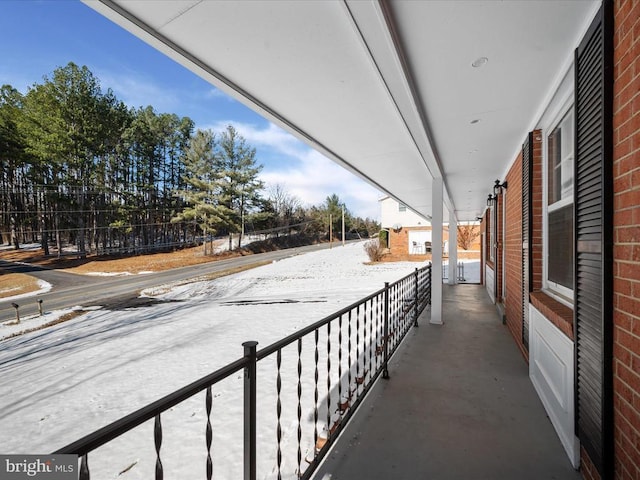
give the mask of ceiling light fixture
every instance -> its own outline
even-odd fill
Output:
[[[480,57],[471,63],[472,67],[477,68],[478,68],[484,65],[488,62],[488,58],[486,57]]]

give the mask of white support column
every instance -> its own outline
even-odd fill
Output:
[[[448,245],[449,255],[449,266],[448,281],[449,285],[454,285],[458,283],[457,274],[457,220],[454,212],[452,210],[449,214],[449,241]]]
[[[443,183],[442,178],[434,178],[432,184],[432,219],[431,223],[432,227],[432,281],[431,286],[432,290],[431,299],[431,324],[443,324],[442,313],[442,276],[443,236],[442,232],[443,214]]]

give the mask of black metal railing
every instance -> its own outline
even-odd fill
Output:
[[[418,326],[418,316],[431,302],[431,268],[429,264],[357,302],[259,351],[256,342],[245,342],[243,357],[175,392],[55,452],[59,454],[77,454],[80,459],[80,480],[90,479],[89,453],[153,418],[153,443],[155,451],[155,479],[162,480],[165,475],[162,454],[163,435],[162,414],[201,392],[205,391],[205,432],[203,472],[208,480],[212,479],[214,470],[212,413],[214,387],[243,370],[243,468],[245,480],[256,480],[258,453],[274,478],[295,477],[308,480],[380,375],[389,378],[389,360],[411,327]],[[274,401],[272,425],[264,408],[272,396]],[[258,365],[264,365],[260,373],[261,389],[259,406],[257,399]],[[257,445],[258,420],[262,438],[272,438],[264,445]]]

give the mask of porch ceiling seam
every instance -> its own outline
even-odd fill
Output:
[[[376,4],[386,25],[386,31],[389,35],[398,63],[401,68],[401,77],[405,82],[408,89],[413,107],[421,122],[423,131],[439,172],[439,176],[442,180],[444,189],[443,196],[443,202],[450,211],[456,212],[455,205],[449,194],[449,189],[447,180],[429,122],[425,111],[420,100],[420,96],[414,80],[406,53],[401,41],[392,12],[388,3],[379,0]],[[432,172],[432,178],[439,177]]]
[[[353,11],[349,6],[349,0],[343,0],[342,3],[346,11],[354,29],[374,68],[377,73],[379,80],[383,86],[391,102],[394,106],[416,149],[420,154],[426,168],[432,178],[439,176],[434,174],[429,164],[425,159],[417,140],[414,135],[408,121],[391,88],[385,76],[380,67],[373,49],[374,49],[367,40]],[[382,33],[385,33],[390,45],[394,45],[387,31],[383,30]],[[431,154],[435,157],[432,147],[427,138],[427,143],[431,150]],[[407,91],[411,91],[405,79],[405,86]],[[399,68],[402,74],[400,78],[404,78],[404,72]],[[396,62],[399,66],[398,60],[396,55]],[[417,111],[413,112],[419,115]],[[437,173],[441,174],[441,170]]]

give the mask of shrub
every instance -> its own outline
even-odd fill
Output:
[[[384,250],[381,246],[378,240],[374,239],[369,241],[365,243],[364,248],[371,262],[376,262],[381,261],[384,254]]]
[[[384,248],[388,248],[389,247],[388,240],[388,231],[386,230],[380,230],[379,234],[378,235],[380,245]]]

